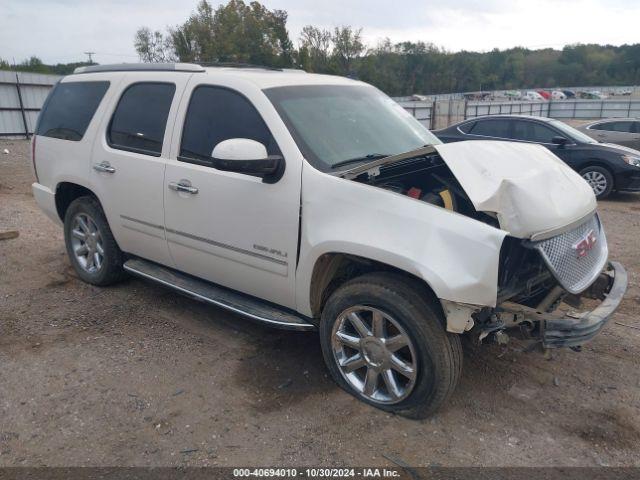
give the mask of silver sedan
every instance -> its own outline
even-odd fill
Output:
[[[609,119],[599,120],[577,128],[599,142],[612,143],[638,149],[640,149],[640,120],[635,118],[617,118],[615,119]]]

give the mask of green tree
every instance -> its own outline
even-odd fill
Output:
[[[168,62],[174,59],[173,47],[171,43],[170,38],[159,31],[152,31],[146,27],[141,27],[136,33],[134,42],[134,46],[142,62]]]
[[[329,68],[329,62],[332,46],[332,36],[330,31],[318,28],[311,25],[307,25],[303,27],[300,36],[300,49],[303,53],[306,59],[305,65],[306,69],[312,72],[326,72]]]
[[[343,75],[354,75],[354,66],[355,60],[364,52],[365,47],[362,41],[362,29],[355,30],[350,26],[335,27],[332,39],[333,43],[333,59],[339,73]]]
[[[293,62],[294,50],[286,28],[287,14],[284,10],[269,10],[257,1],[247,4],[241,0],[232,0],[214,9],[207,0],[201,0],[196,9],[184,23],[169,30],[169,43],[176,58],[185,62],[230,62],[251,63],[275,66],[291,66]]]

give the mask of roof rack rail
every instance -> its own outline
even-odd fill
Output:
[[[204,72],[205,70],[201,65],[190,63],[123,63],[119,64],[114,64],[96,65],[79,67],[74,70],[74,74],[105,72],[130,71],[165,71],[188,72]]]
[[[276,71],[283,71],[283,69],[279,67],[275,67],[271,66],[255,64],[239,62],[203,62],[199,64],[206,67],[220,67],[243,68],[248,68],[269,70]]]

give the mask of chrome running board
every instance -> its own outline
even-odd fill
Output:
[[[256,298],[191,276],[146,260],[135,258],[126,261],[123,266],[126,271],[134,275],[157,282],[188,296],[217,306],[252,319],[272,326],[276,328],[292,330],[316,330],[315,326],[304,317],[296,313],[274,305]]]

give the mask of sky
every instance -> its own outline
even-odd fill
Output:
[[[386,37],[394,41],[418,41],[431,42],[450,51],[468,50],[481,51],[518,46],[533,48],[562,48],[565,44],[582,43],[619,44],[640,42],[637,23],[640,13],[640,0],[330,0],[262,0],[269,9],[285,9],[289,14],[288,27],[291,39],[296,43],[302,26],[309,24],[330,29],[344,24],[363,29],[364,40],[372,47]],[[195,8],[198,0],[0,0],[0,58],[18,62],[32,55],[38,56],[46,63],[64,63],[85,60],[87,51],[97,52],[93,57],[98,63],[135,62],[137,57],[133,44],[134,33],[141,26],[162,30],[183,22]],[[209,0],[215,7],[222,2]]]

